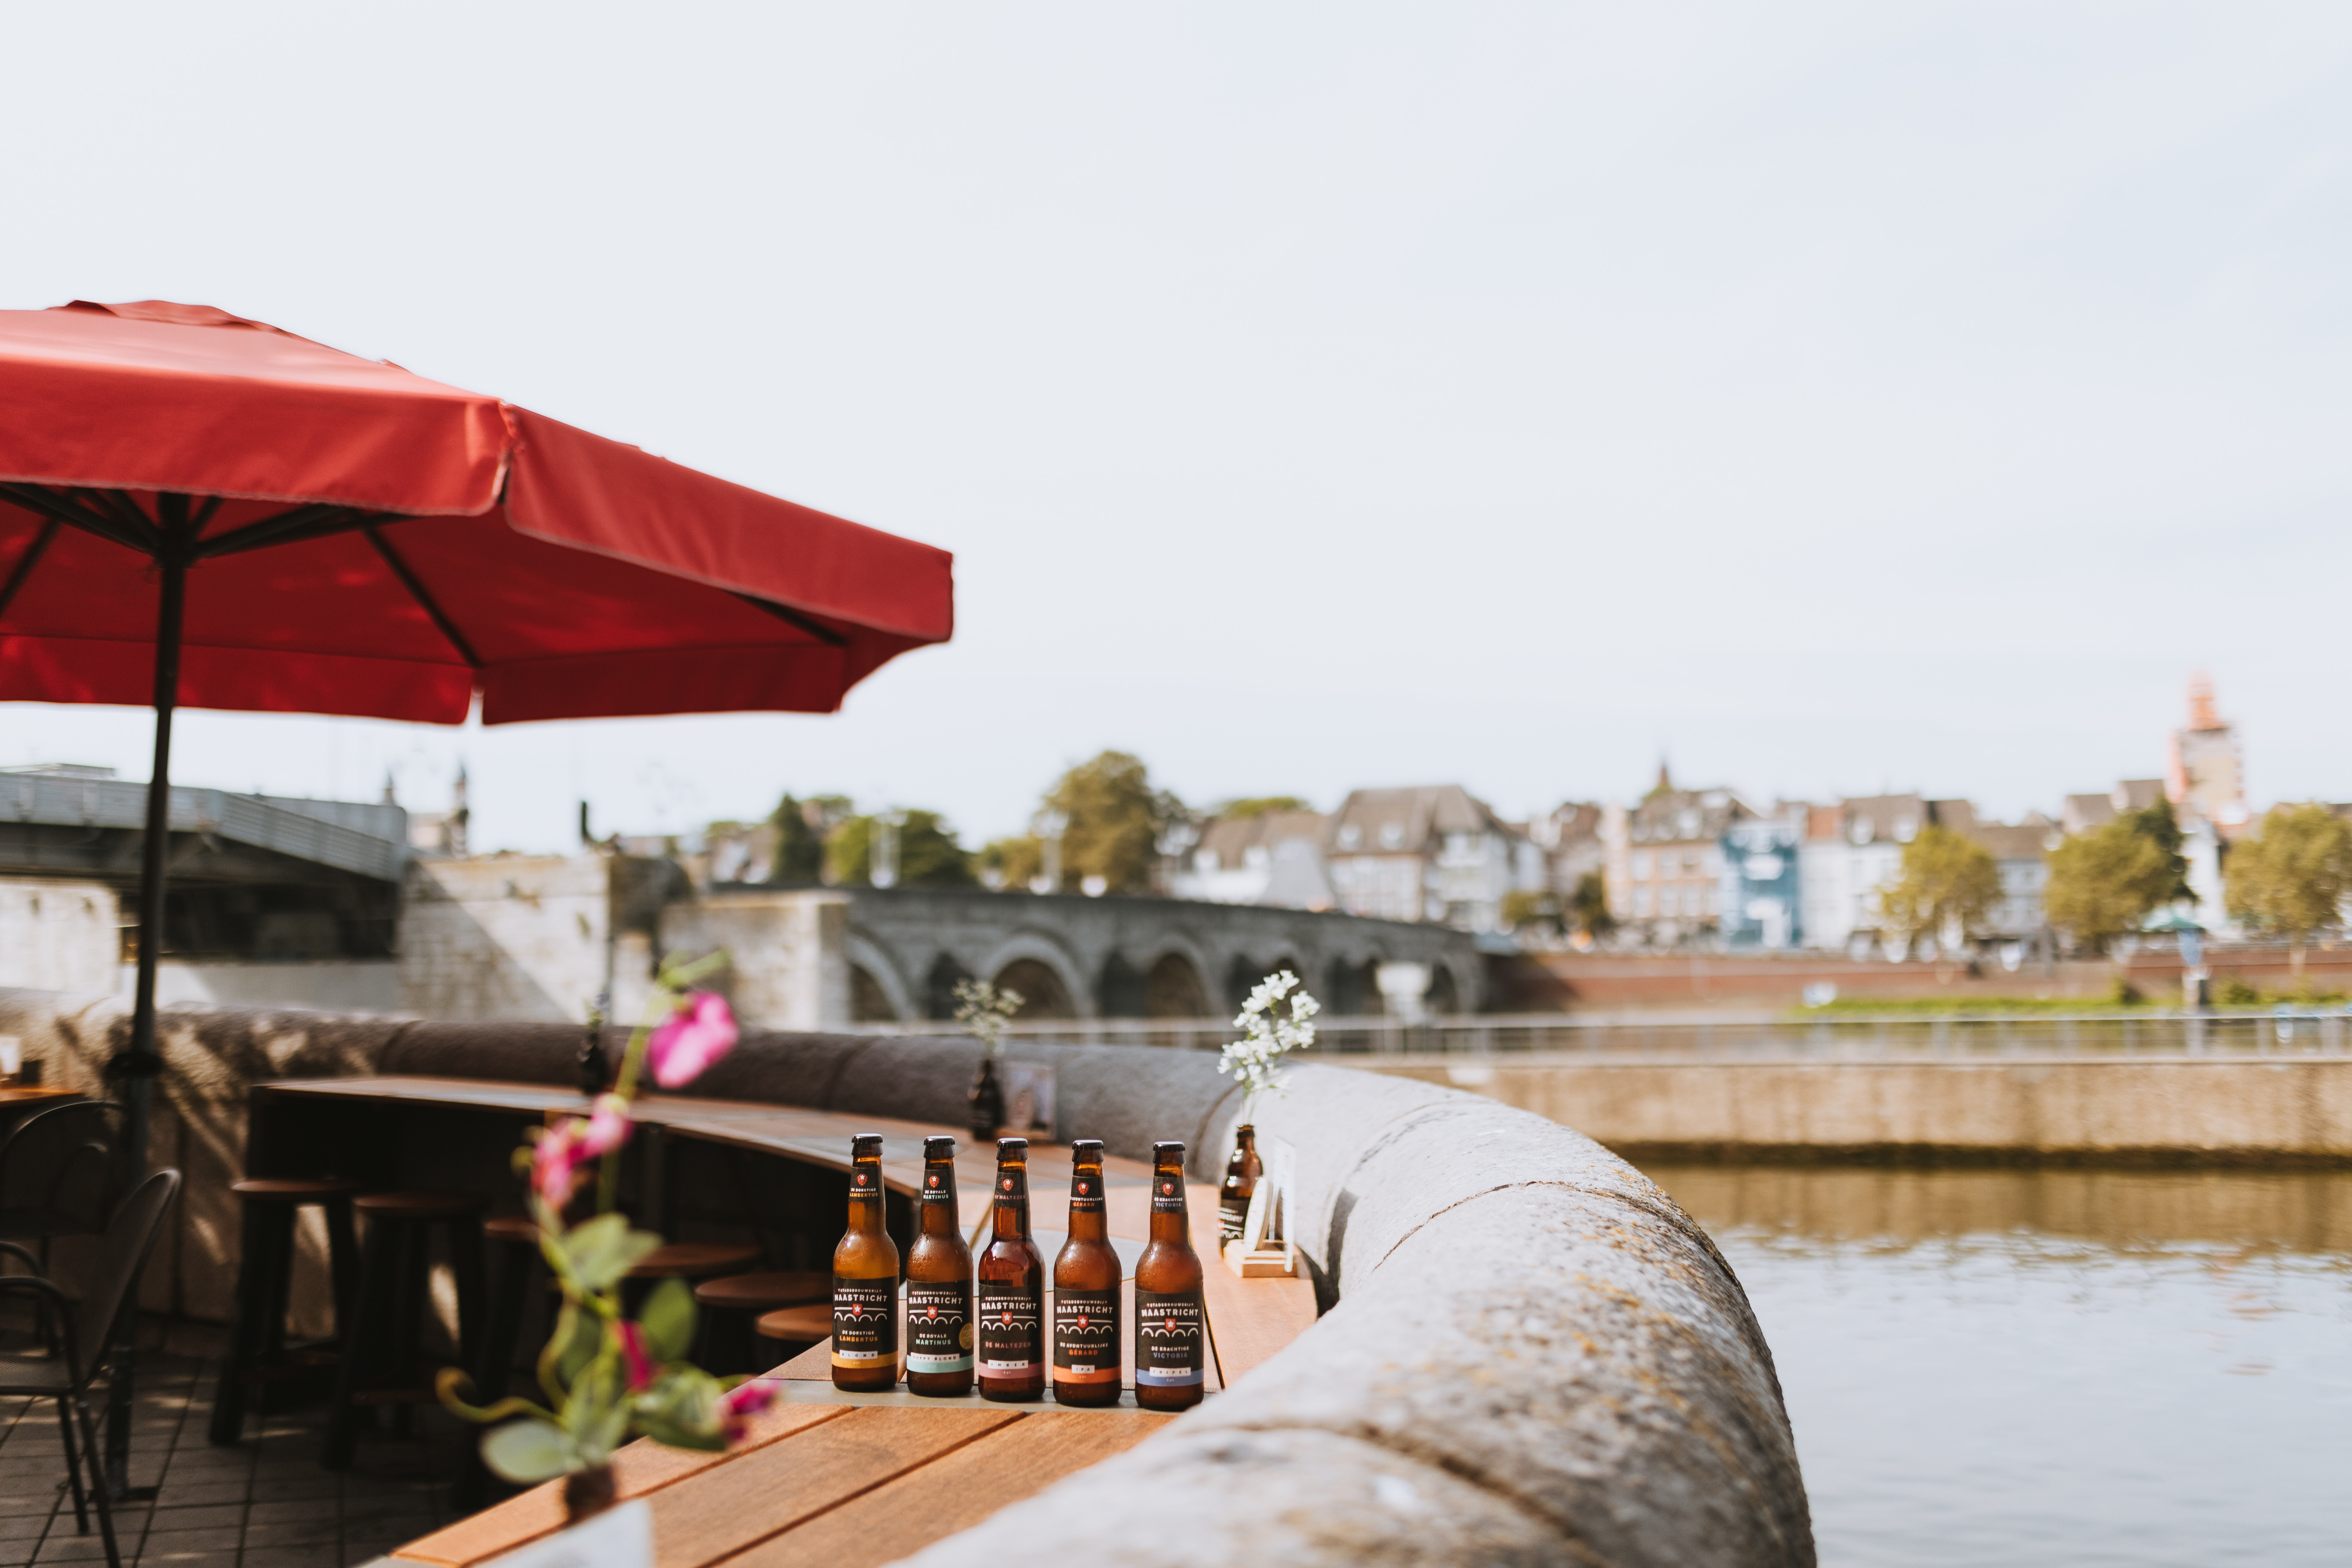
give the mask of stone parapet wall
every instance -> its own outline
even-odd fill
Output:
[[[1806,1500],[1770,1355],[1738,1282],[1706,1237],[1654,1184],[1581,1135],[1523,1111],[1444,1088],[1336,1068],[1307,1067],[1256,1114],[1262,1134],[1296,1149],[1300,1180],[1292,1226],[1327,1311],[1307,1333],[1245,1379],[1152,1438],[920,1553],[926,1565],[1076,1558],[1153,1564],[1560,1563],[1810,1565],[1814,1559]],[[557,1024],[459,1025],[236,1009],[167,1013],[161,1036],[166,1059],[152,1154],[187,1168],[193,1184],[162,1307],[224,1317],[236,1244],[224,1184],[242,1165],[247,1089],[266,1078],[401,1072],[568,1082],[577,1030]],[[961,1040],[754,1035],[695,1086],[698,1093],[959,1123],[977,1047]],[[1060,1136],[1094,1135],[1129,1156],[1172,1134],[1192,1144],[1196,1175],[1213,1173],[1242,1108],[1208,1055],[1138,1047],[1024,1046],[1024,1053],[1056,1066]],[[62,1081],[90,1085],[128,1021],[113,1002],[0,991],[0,1030],[22,1034]]]
[[[1469,1083],[1484,1095],[1579,1129],[1611,1148],[1646,1154],[1916,1156],[2352,1163],[2352,1057],[2215,1058],[1839,1062],[1597,1063],[1568,1058],[1363,1058],[1366,1068],[1425,1083]]]

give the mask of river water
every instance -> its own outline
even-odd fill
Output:
[[[1711,1232],[1742,1280],[1772,1347],[1801,1458],[1824,1568],[2048,1564],[2352,1564],[2352,1173],[2215,1172],[1970,1171],[1651,1165],[1644,1168]]]

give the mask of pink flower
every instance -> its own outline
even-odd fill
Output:
[[[624,1320],[614,1324],[614,1331],[621,1348],[629,1392],[637,1392],[652,1383],[657,1373],[656,1363],[646,1353],[644,1331],[636,1321]]]
[[[740,1031],[726,1000],[714,993],[692,992],[682,1005],[651,1035],[648,1046],[648,1059],[656,1083],[666,1089],[677,1089],[691,1082],[734,1047]]]
[[[722,1395],[719,1412],[722,1432],[730,1445],[741,1441],[748,1434],[750,1417],[766,1410],[777,1400],[778,1391],[770,1380],[755,1378],[739,1384]]]
[[[532,1171],[533,1187],[551,1207],[560,1211],[568,1205],[577,1186],[579,1168],[621,1147],[633,1131],[626,1101],[611,1093],[598,1098],[590,1119],[567,1118],[544,1132],[534,1147]]]

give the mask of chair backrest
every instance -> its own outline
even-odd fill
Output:
[[[110,1101],[77,1101],[26,1117],[0,1144],[0,1208],[44,1208],[58,1210],[79,1222],[89,1235],[101,1231],[121,1192],[122,1108]]]
[[[100,1257],[74,1317],[74,1339],[80,1363],[70,1370],[76,1387],[85,1384],[107,1358],[116,1321],[152,1249],[182,1184],[181,1173],[167,1167],[152,1173],[119,1205],[106,1228]]]

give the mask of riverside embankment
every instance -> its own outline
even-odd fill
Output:
[[[1472,1090],[1572,1127],[1630,1158],[1829,1159],[2149,1163],[2271,1163],[2352,1167],[2352,1057],[2112,1057],[1852,1060],[1596,1060],[1570,1054],[1369,1056],[1350,1058],[1352,1067]]]

